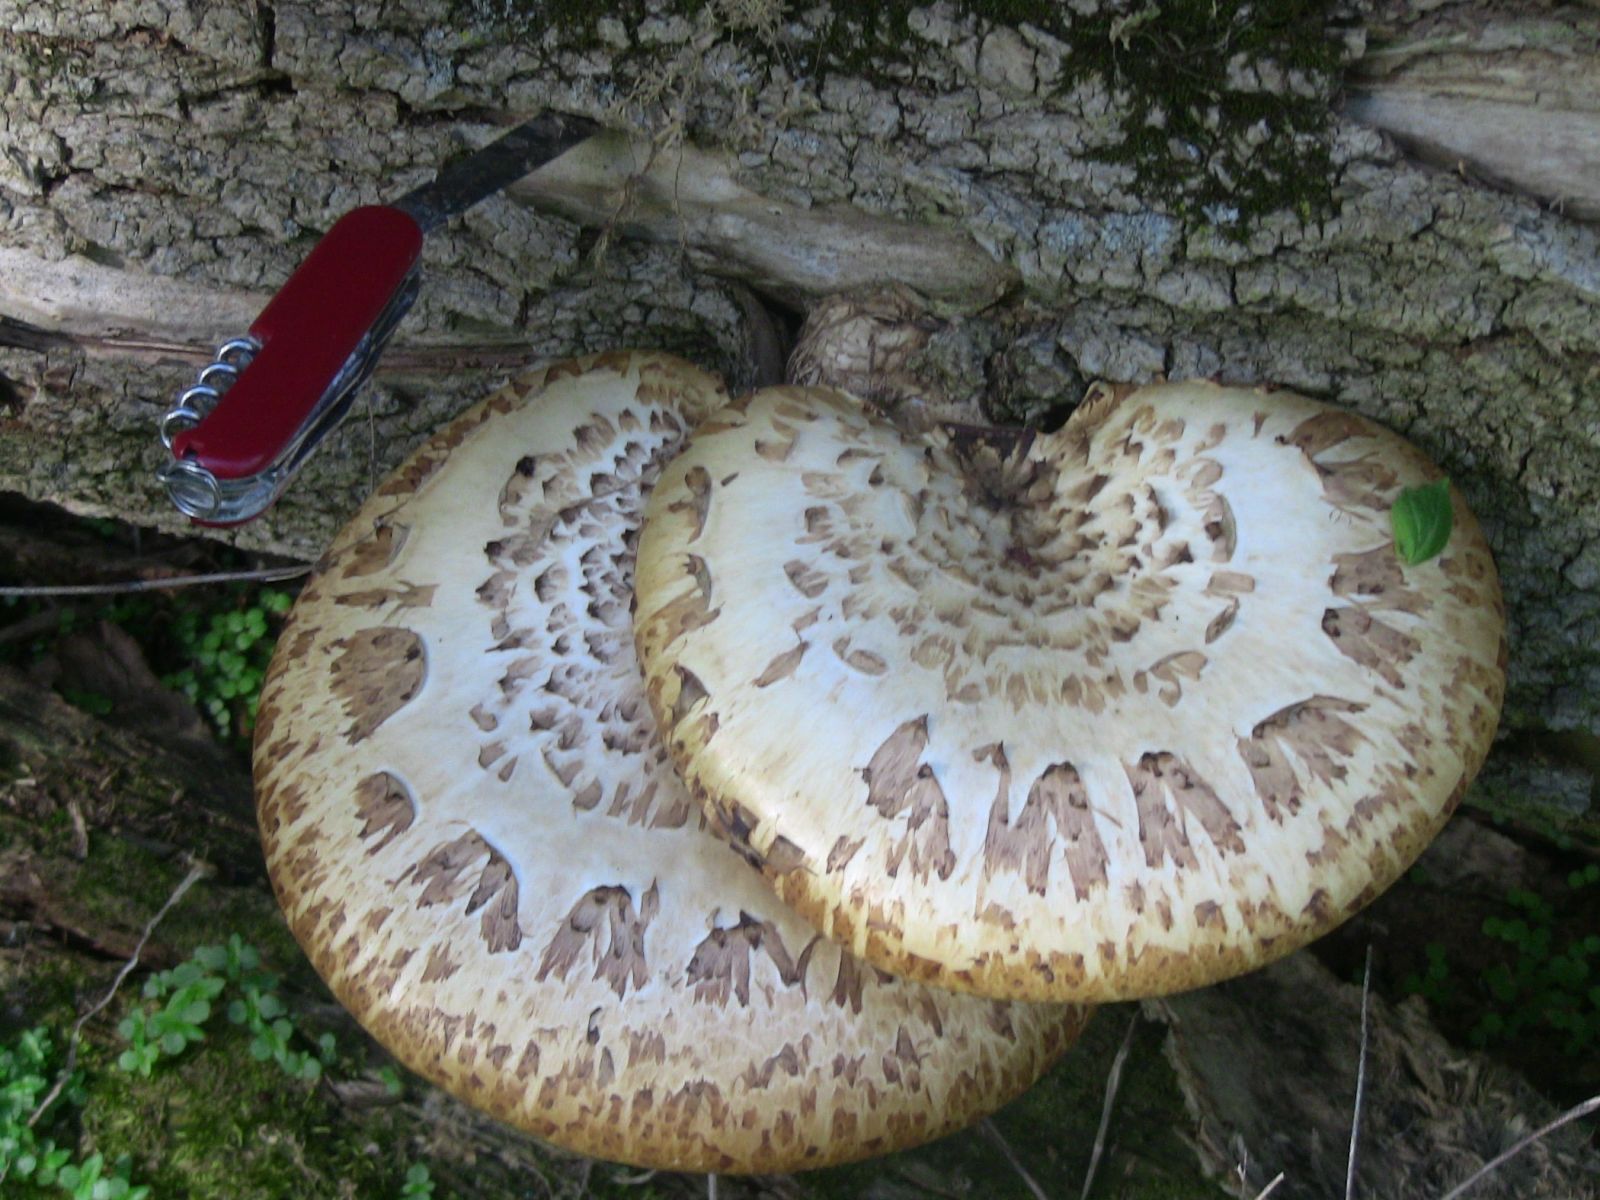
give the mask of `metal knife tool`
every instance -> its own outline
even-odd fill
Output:
[[[260,515],[275,501],[318,445],[348,414],[354,395],[371,373],[388,340],[418,294],[423,236],[444,222],[600,131],[601,126],[582,117],[546,114],[522,124],[481,149],[447,165],[434,180],[390,204],[353,209],[331,227],[243,335],[223,342],[216,356],[161,420],[160,435],[172,458],[157,473],[175,507],[198,523],[220,526],[241,524]]]

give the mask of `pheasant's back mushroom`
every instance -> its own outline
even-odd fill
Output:
[[[862,1157],[937,1136],[986,1112],[1027,1086],[1076,1036],[1080,1009],[995,1003],[898,981],[845,955],[780,906],[755,871],[709,832],[666,760],[644,697],[629,625],[633,533],[650,483],[694,422],[725,399],[717,380],[663,355],[618,355],[558,366],[509,386],[435,436],[387,481],[339,537],[289,618],[264,690],[256,746],[259,815],[272,879],[293,931],[339,999],[407,1065],[497,1117],[585,1154],[681,1170],[780,1171]]]
[[[666,472],[650,503],[640,547],[636,630],[653,706],[684,777],[726,834],[746,845],[782,895],[831,937],[894,973],[997,996],[1101,1001],[1189,988],[1261,965],[1330,929],[1388,886],[1440,828],[1484,758],[1502,700],[1504,645],[1499,584],[1479,527],[1456,495],[1454,535],[1442,558],[1404,566],[1391,545],[1388,510],[1401,490],[1438,474],[1418,450],[1369,421],[1294,395],[1187,384],[1095,393],[1061,429],[982,471],[941,438],[909,438],[840,392],[775,388],[714,417]]]

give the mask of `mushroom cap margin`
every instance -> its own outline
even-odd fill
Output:
[[[262,694],[256,740],[258,810],[272,882],[295,935],[341,1002],[410,1068],[500,1119],[585,1154],[680,1170],[781,1171],[850,1160],[945,1134],[1020,1093],[1074,1040],[1087,1014],[1072,1008],[996,1004],[894,981],[842,954],[778,905],[753,870],[705,831],[666,763],[643,700],[627,617],[628,552],[592,554],[594,527],[635,514],[642,497],[622,486],[660,463],[692,423],[725,399],[716,379],[665,355],[607,355],[534,371],[440,430],[388,479],[336,539],[288,620]],[[611,849],[659,843],[661,864],[607,865]],[[600,404],[600,418],[563,419],[575,391]],[[597,680],[616,690],[591,704],[564,693]],[[641,450],[609,453],[606,433],[628,428]],[[667,865],[705,869],[678,887]],[[556,663],[529,664],[563,641]]]
[[[715,417],[665,473],[647,510],[637,571],[636,635],[652,704],[681,773],[724,835],[746,844],[782,897],[828,935],[893,973],[998,997],[1102,1002],[1187,989],[1263,965],[1335,927],[1394,881],[1446,821],[1488,751],[1504,691],[1504,614],[1489,548],[1459,493],[1452,493],[1456,529],[1443,557],[1405,568],[1389,548],[1388,509],[1402,488],[1436,478],[1438,469],[1406,441],[1357,415],[1293,395],[1194,383],[1096,390],[1059,432],[1037,438],[996,497],[937,436],[919,441],[872,417],[854,398],[822,389],[769,389]],[[674,618],[691,602],[717,617],[687,628]],[[685,482],[694,474],[713,482],[685,508]]]

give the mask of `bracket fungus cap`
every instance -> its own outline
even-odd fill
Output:
[[[948,437],[906,435],[847,395],[822,389],[771,388],[714,416],[664,474],[648,508],[639,550],[635,628],[652,704],[681,773],[726,836],[744,842],[781,895],[823,931],[889,972],[998,997],[1108,1001],[1193,988],[1267,963],[1334,927],[1392,883],[1440,828],[1485,758],[1504,688],[1504,617],[1495,569],[1477,522],[1454,494],[1455,532],[1443,556],[1403,565],[1390,542],[1388,509],[1402,489],[1439,474],[1415,447],[1365,418],[1294,395],[1192,383],[1094,390],[1063,427],[1006,459],[961,453]]]
[[[645,699],[629,622],[634,534],[650,483],[695,422],[727,399],[717,379],[664,355],[620,354],[555,365],[514,382],[440,431],[392,475],[337,538],[288,619],[263,692],[254,754],[259,817],[271,877],[293,933],[341,1002],[407,1066],[496,1117],[575,1151],[641,1165],[693,1171],[786,1171],[867,1156],[935,1137],[985,1114],[1028,1086],[1075,1038],[1086,1016],[1081,1008],[998,1003],[903,982],[845,955],[782,907],[748,863],[711,833],[667,762]]]

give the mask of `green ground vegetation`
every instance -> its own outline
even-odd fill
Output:
[[[1472,968],[1452,962],[1446,945],[1434,941],[1424,946],[1424,961],[1403,979],[1404,991],[1424,997],[1442,1020],[1465,1029],[1467,1038],[1475,1047],[1539,1055],[1540,1049],[1569,1057],[1594,1056],[1600,1049],[1600,929],[1586,918],[1600,892],[1600,863],[1571,870],[1563,893],[1550,899],[1526,889],[1513,889],[1504,896],[1498,911],[1481,922],[1485,960]]]
[[[222,735],[246,743],[253,730],[258,696],[274,644],[276,631],[294,601],[290,592],[275,588],[243,588],[220,610],[188,606],[175,610],[170,631],[177,659],[185,664],[164,675],[163,682],[181,692],[204,711]]]
[[[25,667],[47,655],[60,639],[102,620],[127,631],[140,645],[163,684],[184,694],[208,720],[221,740],[239,752],[247,752],[254,725],[257,699],[282,619],[293,603],[294,594],[287,589],[244,583],[211,588],[105,598],[99,602],[59,607],[56,626],[31,638],[0,646],[0,660]],[[63,684],[58,690],[70,703],[98,716],[111,715],[115,701],[103,694]],[[45,600],[0,599],[0,619],[8,608],[13,620],[41,610]]]
[[[350,1140],[327,1136],[333,1115],[314,1088],[326,1068],[343,1068],[332,1033],[311,1034],[278,991],[278,977],[262,967],[259,953],[235,934],[224,944],[200,946],[185,962],[145,978],[141,1000],[126,1002],[114,1039],[85,1041],[75,1063],[68,1063],[60,1033],[43,1024],[20,1030],[0,1045],[0,1180],[17,1200],[66,1195],[75,1200],[138,1200],[157,1195],[280,1197],[300,1191],[311,1145],[337,1159],[330,1176],[361,1185],[360,1194],[429,1200],[435,1186],[426,1164],[412,1163],[403,1173]],[[397,1094],[403,1085],[391,1068],[384,1083]],[[265,1141],[251,1137],[263,1129],[272,1131]]]

